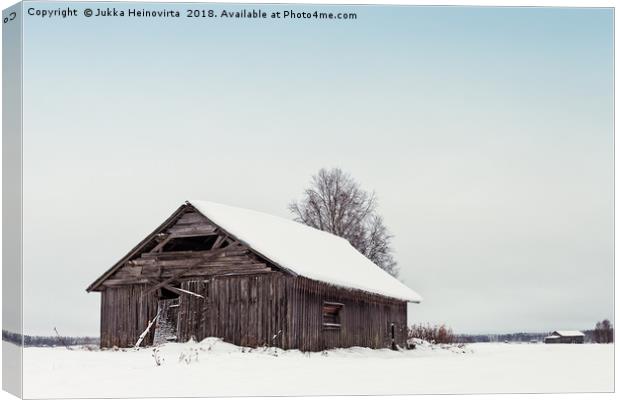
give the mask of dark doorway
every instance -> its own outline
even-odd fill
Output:
[[[173,293],[167,291],[168,293],[163,294],[158,301],[158,318],[155,329],[153,343],[154,345],[158,345],[169,342],[177,342],[178,338],[178,319],[179,299],[177,294],[175,298]]]

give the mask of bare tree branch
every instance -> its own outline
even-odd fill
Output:
[[[392,236],[384,224],[382,217],[377,214],[377,201],[375,193],[364,191],[351,176],[338,168],[328,170],[322,169],[312,177],[309,188],[305,189],[303,198],[298,202],[294,201],[288,205],[288,209],[294,216],[295,220],[315,228],[329,232],[342,237],[349,241],[351,245],[384,270],[394,276],[398,276],[398,267],[392,253],[391,242]]]

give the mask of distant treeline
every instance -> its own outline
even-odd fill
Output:
[[[80,337],[58,336],[37,336],[23,335],[5,330],[2,330],[2,340],[19,345],[23,345],[26,347],[50,347],[84,345],[99,345],[99,338],[95,337]]]
[[[492,342],[515,342],[519,343],[530,342],[542,342],[546,336],[552,335],[552,332],[526,332],[499,334],[455,334],[452,329],[444,324],[437,325],[428,324],[419,324],[410,326],[408,330],[408,339],[416,338],[425,340],[432,343],[469,343]],[[614,343],[614,330],[613,326],[609,320],[604,320],[596,323],[595,329],[583,330],[580,331],[585,334],[584,342],[589,343]]]
[[[542,342],[545,337],[551,334],[551,332],[541,333],[531,333],[524,332],[520,333],[496,334],[480,334],[476,335],[466,334],[459,334],[455,335],[455,342],[462,343],[497,342],[529,342],[533,341]],[[613,330],[608,334],[602,334],[594,330],[580,330],[585,335],[584,342],[589,343],[609,343],[613,342]]]
[[[614,343],[614,330],[613,326],[609,320],[605,319],[605,320],[597,322],[594,329],[591,333],[592,341],[598,343]]]
[[[550,333],[535,333],[522,332],[518,333],[498,334],[479,334],[475,335],[467,334],[460,334],[456,335],[456,341],[463,343],[495,342],[521,342],[542,341],[544,337],[548,336]]]
[[[428,324],[422,324],[412,325],[408,331],[408,337],[422,339],[432,343],[447,343],[451,344],[458,343],[500,342],[521,342],[542,341],[544,337],[551,333],[527,333],[527,332],[503,334],[455,334],[451,328],[445,325],[432,325]]]

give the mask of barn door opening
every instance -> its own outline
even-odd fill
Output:
[[[390,327],[391,345],[391,349],[393,350],[397,350],[395,338],[395,324],[393,323],[391,323]]]
[[[170,342],[177,342],[178,338],[178,321],[179,299],[179,295],[162,288],[158,303],[158,318],[154,334],[153,344],[158,345]]]

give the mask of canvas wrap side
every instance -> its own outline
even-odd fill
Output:
[[[3,112],[2,163],[3,194],[2,209],[3,216],[2,255],[2,286],[3,313],[2,320],[3,330],[23,335],[22,302],[22,141],[22,2],[3,11],[3,97],[2,108]],[[6,391],[21,398],[23,385],[22,372],[22,347],[3,340],[2,365],[2,388]]]

